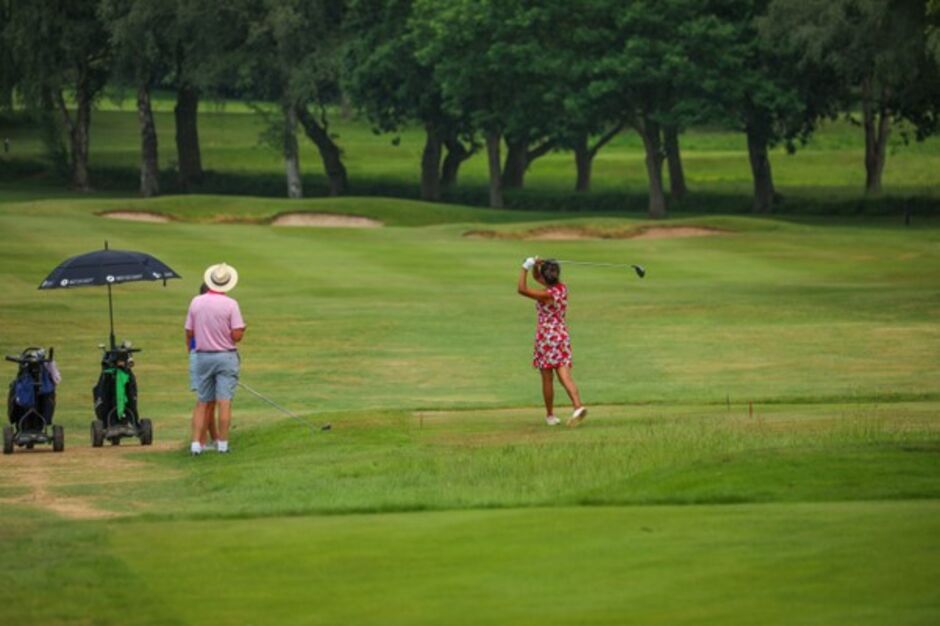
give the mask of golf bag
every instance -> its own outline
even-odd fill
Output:
[[[43,349],[31,347],[24,350],[19,357],[6,356],[7,360],[18,364],[17,375],[10,384],[8,396],[8,419],[17,431],[42,431],[52,424],[55,409],[56,385],[59,375],[52,359],[52,347],[47,358]]]
[[[96,417],[107,428],[117,425],[130,425],[136,428],[138,424],[137,389],[136,378],[132,370],[133,364],[132,352],[138,352],[125,342],[112,350],[104,349],[101,364],[102,371],[96,384],[93,389],[93,398]]]

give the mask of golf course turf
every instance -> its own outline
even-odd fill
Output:
[[[940,225],[928,219],[906,229],[886,219],[855,220],[680,216],[666,224],[720,229],[714,237],[556,241],[464,237],[470,230],[526,231],[550,225],[628,231],[650,225],[643,218],[503,212],[378,198],[304,201],[189,196],[155,199],[44,200],[0,203],[0,286],[4,294],[0,346],[9,354],[29,345],[54,345],[62,375],[56,420],[66,426],[66,452],[20,451],[0,459],[0,593],[7,623],[302,624],[393,623],[932,623],[940,616],[940,420],[940,326]],[[249,327],[242,351],[244,381],[315,423],[332,422],[333,431],[316,434],[243,392],[236,398],[232,454],[189,458],[184,449],[191,403],[181,322],[204,267],[223,259],[240,269],[237,296]],[[112,248],[146,250],[179,271],[184,280],[114,288],[116,334],[142,348],[136,365],[143,414],[155,420],[157,446],[89,449],[90,393],[107,329],[106,291],[95,288],[40,292],[37,283],[63,258],[98,247],[106,239]],[[527,254],[645,265],[645,280],[623,270],[568,266],[575,375],[592,416],[577,430],[543,426],[537,374],[530,367],[534,311],[513,289],[518,265]],[[287,210],[363,215],[385,224],[372,230],[269,227],[265,221]],[[104,219],[97,214],[109,210],[153,211],[174,218],[163,224]],[[223,213],[244,223],[217,223]]]
[[[13,355],[28,346],[53,346],[62,375],[55,420],[66,428],[66,452],[38,449],[0,457],[0,624],[936,624],[940,612],[940,218],[917,212],[908,228],[899,215],[825,217],[801,213],[763,217],[674,211],[668,220],[652,222],[637,213],[498,210],[373,196],[294,200],[236,195],[171,195],[144,200],[118,186],[87,195],[68,193],[46,178],[0,178],[0,352]],[[190,393],[182,325],[205,268],[223,260],[239,269],[237,297],[249,328],[241,348],[243,381],[313,424],[332,423],[331,432],[314,432],[240,389],[235,398],[231,454],[188,456]],[[63,259],[104,246],[149,252],[181,274],[183,280],[117,285],[113,291],[116,335],[135,344],[141,413],[155,422],[155,445],[90,448],[91,393],[109,327],[105,288],[38,291],[39,282]],[[577,430],[544,425],[538,374],[531,367],[535,307],[515,293],[519,264],[527,255],[644,266],[643,280],[628,269],[564,265],[576,379],[591,415]],[[861,133],[847,122],[827,123],[794,157],[773,151],[774,176],[789,205],[860,194]],[[230,177],[269,177],[282,192],[281,161],[257,140],[262,124],[244,106],[201,112],[205,167]],[[423,139],[418,129],[377,138],[364,122],[335,120],[352,186],[414,185]],[[728,194],[747,210],[750,182],[743,134],[693,129],[682,136],[686,173],[694,193]],[[138,156],[136,115],[105,98],[93,118],[92,173],[133,172]],[[897,149],[886,161],[886,195],[936,198],[940,144],[934,140]],[[599,194],[645,194],[642,151],[635,134],[623,133],[597,156],[593,189]],[[555,152],[533,163],[525,186],[548,197],[573,186],[573,156]],[[369,218],[376,228],[307,228],[270,225],[288,212]],[[39,159],[42,151],[34,130],[13,128],[11,159]],[[459,187],[485,191],[485,159],[477,154],[461,170]],[[162,151],[173,145],[172,101],[155,97]],[[313,145],[301,144],[308,194],[323,183]],[[162,215],[165,224],[107,218],[103,214],[128,211]],[[567,417],[568,400],[557,387],[558,415]]]

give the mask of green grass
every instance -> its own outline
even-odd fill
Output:
[[[567,508],[288,518],[200,522],[136,522],[88,525],[32,520],[32,536],[7,544],[8,564],[0,576],[6,592],[36,586],[54,589],[55,602],[41,600],[43,594],[23,594],[7,605],[8,623],[81,623],[84,615],[96,623],[180,624],[309,624],[650,623],[882,624],[933,623],[939,606],[935,585],[938,556],[938,506],[934,502],[881,502],[683,507]]]
[[[219,175],[208,184],[210,189],[284,196],[283,163],[277,151],[259,140],[265,123],[242,102],[204,103],[199,116],[203,166]],[[799,210],[800,200],[853,203],[862,197],[864,136],[860,127],[842,120],[823,123],[809,143],[790,156],[782,147],[772,150],[771,159],[777,189],[789,199],[787,211]],[[420,160],[425,136],[420,128],[410,128],[394,135],[376,135],[365,120],[333,114],[331,129],[342,148],[354,195],[388,194],[417,196]],[[744,133],[712,128],[693,128],[682,134],[682,148],[687,180],[694,194],[686,208],[725,206],[729,210],[728,197],[739,211],[749,210],[752,187]],[[136,189],[139,158],[139,128],[133,103],[103,99],[92,117],[91,165],[102,189]],[[600,152],[595,162],[591,201],[577,200],[578,206],[594,202],[618,208],[624,204],[622,193],[630,196],[630,207],[644,208],[647,185],[642,144],[634,132],[623,132]],[[905,145],[895,131],[884,173],[885,193],[890,197],[924,197],[935,203],[940,166],[940,143],[935,139]],[[562,194],[561,205],[577,202],[570,196],[575,180],[574,158],[570,152],[556,152],[535,161],[526,177],[526,190],[537,197],[518,201],[536,207]],[[167,93],[157,99],[156,118],[162,166],[167,173],[166,185],[172,185],[176,161],[172,99]],[[0,125],[0,135],[12,137],[12,154],[0,156],[0,172],[6,160],[41,160],[43,152],[35,129]],[[461,169],[457,196],[485,203],[487,168],[482,153],[468,160]],[[308,196],[326,193],[321,161],[313,143],[301,138],[301,158]],[[713,194],[723,197],[722,202],[710,199]],[[44,185],[55,190],[56,182]]]
[[[932,623],[938,619],[940,460],[940,330],[940,228],[931,218],[904,229],[889,219],[771,219],[685,215],[665,223],[723,228],[725,235],[698,238],[548,241],[464,238],[466,230],[524,231],[551,224],[616,231],[650,225],[640,217],[511,212],[375,198],[290,201],[230,196],[44,199],[42,190],[24,183],[0,203],[0,293],[0,351],[11,354],[30,344],[54,345],[63,374],[57,416],[68,434],[64,456],[19,453],[0,459],[0,595],[6,624],[651,623]],[[234,264],[242,277],[235,294],[249,325],[242,352],[244,381],[310,420],[333,423],[333,431],[315,434],[241,391],[236,399],[232,454],[190,459],[184,450],[191,404],[182,338],[183,316],[205,266],[220,259]],[[107,239],[112,247],[149,251],[183,274],[183,281],[118,286],[114,291],[116,331],[143,349],[136,364],[143,410],[168,448],[87,450],[90,393],[99,365],[96,345],[107,338],[107,295],[100,289],[37,291],[36,286],[61,259],[99,247]],[[542,424],[538,378],[530,366],[534,308],[514,292],[520,260],[533,255],[645,264],[649,275],[567,266],[576,379],[592,413],[581,429],[549,429]],[[294,209],[370,216],[388,225],[372,230],[290,229],[265,224],[275,214]],[[52,496],[126,517],[78,522],[30,505],[34,484],[25,477],[39,477]],[[104,220],[95,213],[121,209],[157,211],[175,218],[166,225]]]

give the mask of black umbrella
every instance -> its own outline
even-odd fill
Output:
[[[107,285],[108,291],[110,326],[110,344],[112,351],[115,347],[115,342],[111,288],[113,284],[129,282],[162,280],[165,286],[167,279],[181,278],[177,273],[162,262],[150,255],[138,252],[109,249],[106,241],[104,249],[69,258],[53,270],[45,280],[39,285],[39,289],[71,288],[78,287]]]

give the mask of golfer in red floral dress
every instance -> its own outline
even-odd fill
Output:
[[[577,387],[571,375],[572,354],[566,319],[568,289],[560,280],[560,265],[554,260],[541,260],[531,257],[524,262],[518,283],[518,294],[535,299],[538,317],[533,360],[533,364],[541,373],[543,394],[546,410],[546,424],[555,426],[561,422],[553,413],[554,395],[553,381],[556,374],[568,394],[575,408],[572,415],[567,421],[567,426],[577,426],[587,415],[587,409],[582,405]],[[529,289],[527,281],[530,269],[535,280],[548,289]]]

